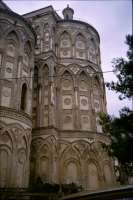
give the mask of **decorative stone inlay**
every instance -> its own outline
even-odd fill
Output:
[[[8,79],[8,75],[10,79],[12,76],[12,74],[11,74],[13,70],[13,63],[11,62],[6,62],[6,70],[5,68],[6,72],[5,70],[5,75]],[[9,76],[9,74],[10,74],[10,75]]]
[[[65,100],[64,98],[64,102],[66,105],[70,105],[71,103],[71,99],[70,98],[66,98]]]
[[[79,72],[79,67],[75,66],[73,66],[69,68],[74,72],[72,73],[77,74],[78,70]]]
[[[63,81],[63,86],[64,88],[68,88],[72,85],[71,84],[70,80],[66,80],[68,79],[64,80]]]
[[[91,78],[95,73],[91,70],[87,68],[86,70],[88,73]]]
[[[12,71],[12,69],[8,67],[7,69],[6,67],[6,71],[9,73],[13,72]]]
[[[82,105],[85,106],[87,105],[87,100],[86,99],[82,99],[81,102]]]
[[[62,46],[66,46],[65,47],[70,45],[67,44],[69,44],[67,40],[63,40],[62,42]]]
[[[89,109],[88,98],[89,97],[84,96],[80,96],[80,109],[83,110],[88,110]]]
[[[62,103],[63,109],[72,109],[72,96],[70,95],[64,95],[62,98]]]
[[[64,56],[68,55],[68,50],[63,50],[63,54]]]
[[[83,49],[85,48],[84,42],[80,41],[77,41],[76,44],[77,47]]]
[[[99,108],[99,103],[95,102],[94,106],[97,108]]]

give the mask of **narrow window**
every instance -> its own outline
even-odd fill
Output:
[[[25,111],[26,109],[26,100],[27,92],[27,88],[26,84],[23,84],[22,88],[21,99],[21,108],[20,106],[21,110]]]

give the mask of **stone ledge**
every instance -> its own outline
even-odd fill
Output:
[[[14,119],[16,120],[24,123],[31,127],[32,125],[32,120],[29,116],[29,115],[23,112],[15,110],[15,109],[8,108],[0,106],[0,118],[2,117],[7,118]]]

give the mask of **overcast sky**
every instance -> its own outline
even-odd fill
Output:
[[[88,0],[84,1],[80,0],[76,1],[64,1],[60,0],[60,1],[31,0],[30,1],[26,0],[15,0],[17,1],[9,0],[3,0],[15,13],[22,14],[45,7],[45,6],[52,5],[58,14],[62,17],[62,10],[68,5],[74,9],[74,19],[81,20],[86,22],[94,26],[99,33],[101,41],[101,49],[102,71],[108,71],[112,70],[112,66],[111,62],[113,58],[120,57],[126,57],[127,46],[125,43],[125,36],[132,33],[132,0]],[[131,102],[123,101],[118,101],[118,95],[114,92],[106,90],[107,98],[107,103],[108,113],[112,115],[118,115],[120,109],[124,106],[131,106]],[[115,76],[111,73],[105,73],[104,76],[105,82],[115,80]]]

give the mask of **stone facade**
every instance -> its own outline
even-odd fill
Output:
[[[106,101],[104,83],[101,69],[100,52],[100,39],[97,31],[91,26],[84,22],[73,20],[74,11],[68,6],[63,10],[64,20],[59,16],[51,6],[28,13],[22,16],[12,12],[3,2],[0,2],[0,187],[28,187],[30,177],[31,183],[35,182],[39,176],[43,182],[56,183],[69,183],[73,182],[78,185],[82,185],[85,189],[98,189],[102,187],[114,185],[115,180],[112,160],[103,149],[102,144],[106,144],[110,142],[108,136],[102,132],[102,128],[99,123],[99,112],[106,112]]]

